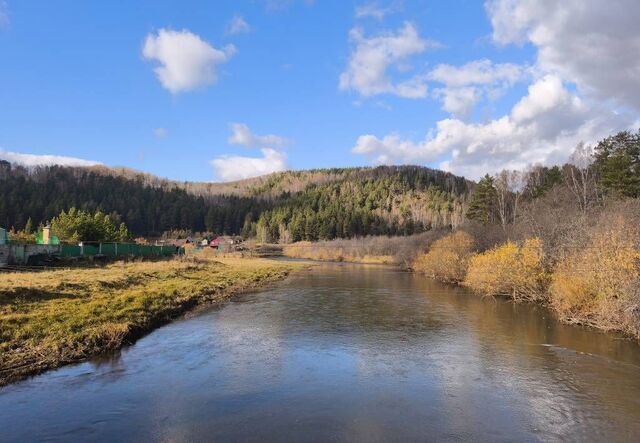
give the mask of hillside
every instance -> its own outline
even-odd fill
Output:
[[[100,210],[125,223],[135,235],[159,235],[163,232],[173,230],[207,231],[219,234],[259,235],[264,241],[332,239],[374,234],[409,234],[447,225],[457,225],[462,218],[466,202],[473,183],[445,172],[415,166],[333,169],[284,172],[231,183],[175,182],[128,169],[99,167],[82,168],[61,166],[26,168],[1,161],[0,166],[0,226],[22,229],[30,217],[34,225],[46,222],[63,210],[75,207],[91,211]]]

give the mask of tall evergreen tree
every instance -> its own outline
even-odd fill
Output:
[[[632,133],[628,131],[624,131],[600,141],[595,149],[595,161],[594,165],[599,173],[602,186],[605,190],[611,191],[622,196],[631,197],[640,197],[640,130],[636,133]]]
[[[493,220],[493,213],[496,196],[496,191],[494,187],[493,179],[494,178],[487,174],[479,181],[471,197],[466,215],[468,219],[478,221],[485,224]]]

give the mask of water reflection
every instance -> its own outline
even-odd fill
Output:
[[[0,441],[48,440],[121,441],[300,440],[308,441],[467,440],[630,440],[640,433],[640,347],[615,337],[557,323],[546,309],[471,296],[462,289],[445,286],[421,277],[381,266],[325,265],[295,277],[272,290],[240,296],[206,313],[162,328],[116,356],[51,372],[0,391]]]

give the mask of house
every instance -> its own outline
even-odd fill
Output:
[[[219,236],[214,239],[209,243],[209,247],[221,250],[223,249],[226,250],[235,249],[235,245],[241,243],[241,238],[239,237],[223,236]]]

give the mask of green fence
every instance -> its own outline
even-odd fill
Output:
[[[142,245],[131,243],[85,243],[80,246],[74,245],[62,245],[61,255],[67,257],[98,256],[114,257],[123,256],[160,257],[165,257],[184,254],[184,248],[180,248],[173,246],[164,246]]]

